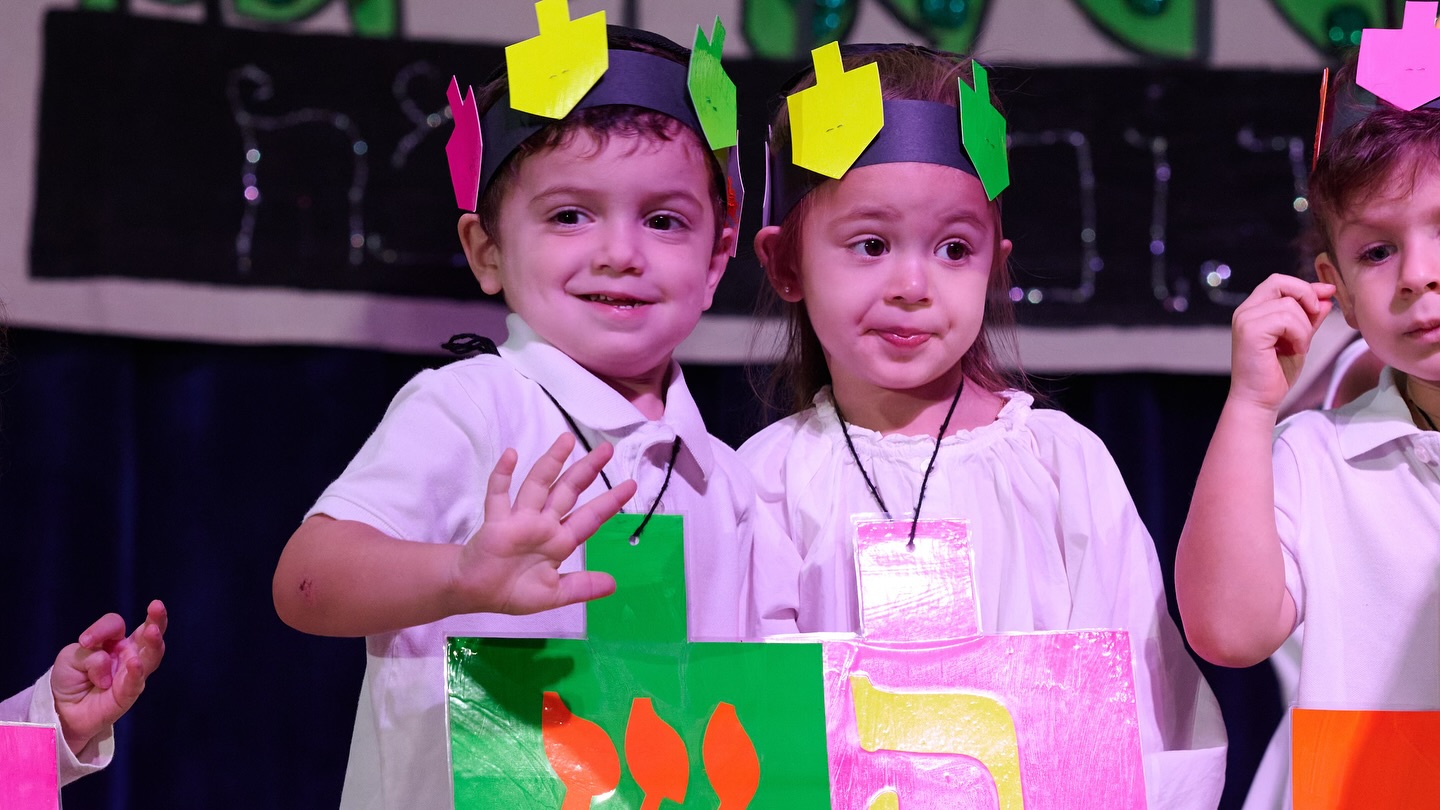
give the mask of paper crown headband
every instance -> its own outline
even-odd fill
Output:
[[[1437,13],[1440,9],[1440,2],[1406,2],[1401,29],[1363,29],[1353,84],[1345,83],[1331,93],[1328,68],[1322,76],[1320,116],[1317,126],[1312,165],[1317,162],[1325,144],[1369,115],[1383,101],[1405,111],[1425,108],[1440,109],[1440,30],[1437,26]]]
[[[713,151],[727,150],[734,165],[737,139],[735,87],[719,62],[725,31],[717,17],[712,39],[699,29],[688,67],[660,56],[629,50],[609,49],[604,11],[574,20],[569,17],[568,0],[540,0],[535,4],[540,35],[505,48],[508,91],[481,118],[472,89],[462,98],[458,81],[453,77],[447,95],[456,125],[446,148],[457,206],[466,211],[475,211],[480,190],[487,187],[501,165],[530,136],[577,109],[620,104],[641,107],[668,115],[701,135]],[[679,45],[649,32],[633,32],[663,48],[683,52]]]
[[[980,179],[991,201],[1009,185],[1005,119],[990,102],[987,70],[973,59],[974,88],[958,78],[959,107],[928,101],[882,99],[878,65],[872,62],[848,71],[843,68],[839,44],[832,43],[812,51],[815,85],[786,97],[791,136],[789,146],[772,147],[767,169],[766,224],[780,224],[798,201],[828,178],[840,179],[850,168],[895,162],[924,162],[956,168]],[[866,53],[872,46],[846,48],[853,53]]]

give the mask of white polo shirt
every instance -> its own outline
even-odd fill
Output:
[[[1396,387],[1392,370],[1386,369],[1377,388],[1339,410],[1302,412],[1278,425],[1273,448],[1277,528],[1282,540],[1288,588],[1305,631],[1300,670],[1298,705],[1307,708],[1417,710],[1440,710],[1440,433],[1417,429]]]
[[[610,440],[616,453],[605,469],[612,482],[635,478],[639,491],[624,511],[644,513],[662,486],[675,437],[682,439],[674,473],[656,512],[684,515],[689,630],[692,639],[736,639],[755,633],[763,607],[754,592],[751,572],[755,514],[753,485],[732,449],[708,434],[677,363],[672,365],[664,418],[651,422],[616,391],[536,335],[516,314],[507,318],[509,337],[497,355],[478,356],[418,374],[397,394],[379,426],[338,479],[327,488],[309,513],[366,523],[393,537],[428,543],[464,544],[482,524],[487,478],[503,450],[513,446],[520,455],[511,497],[536,459],[570,427],[542,386],[571,414],[592,446]],[[454,806],[447,754],[444,647],[446,636],[578,637],[583,633],[584,606],[577,605],[529,616],[470,614],[367,638],[367,664],[341,805],[343,809],[427,810]],[[571,572],[583,567],[583,546],[560,569]],[[604,491],[599,479],[582,497],[582,503]],[[578,443],[572,461],[585,453]]]

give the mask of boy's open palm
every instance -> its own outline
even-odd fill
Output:
[[[455,589],[466,606],[464,612],[535,613],[608,595],[616,589],[613,578],[603,572],[582,571],[560,574],[558,566],[633,496],[637,485],[628,479],[572,511],[581,493],[587,489],[614,453],[610,444],[604,443],[565,470],[564,464],[574,446],[574,436],[564,433],[532,467],[511,504],[509,492],[518,457],[513,448],[504,451],[491,474],[486,495],[484,523],[461,552],[454,575]]]
[[[1330,309],[1334,287],[1328,284],[1308,282],[1293,276],[1274,274],[1261,283],[1236,310],[1232,319],[1232,376],[1230,397],[1271,410],[1278,408],[1300,371],[1314,334]]]
[[[135,702],[144,688],[146,679],[159,665],[165,651],[164,634],[169,620],[163,602],[155,600],[149,604],[146,620],[127,638],[124,619],[114,612],[104,615],[81,634],[79,641],[63,648],[57,657],[51,674],[51,686],[56,711],[66,743],[77,755],[96,736],[120,718]]]

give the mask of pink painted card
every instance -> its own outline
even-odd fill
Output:
[[[56,732],[52,726],[12,723],[0,723],[0,806],[9,810],[60,810]]]

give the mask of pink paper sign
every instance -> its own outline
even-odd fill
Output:
[[[56,732],[52,726],[0,723],[0,806],[8,810],[60,810]]]
[[[1145,789],[1130,646],[1126,631],[1108,629],[980,635],[968,527],[963,521],[921,521],[911,545],[909,521],[858,522],[855,537],[863,638],[824,642],[826,713],[833,807],[866,810],[895,810],[904,806],[987,808],[1058,807],[1103,810],[1146,807]]]
[[[980,623],[974,594],[973,563],[968,542],[968,525],[962,521],[925,520],[917,524],[914,544],[909,543],[910,523],[903,521],[869,521],[857,523],[855,540],[861,635],[872,639],[947,639],[971,636],[980,633]]]
[[[1145,807],[1144,783],[1128,636],[1124,631],[1072,631],[1068,632],[990,635],[945,642],[825,642],[826,714],[834,808],[870,808],[888,792],[897,796],[899,806],[989,808],[1005,810],[1022,806],[1107,809]]]
[[[1355,83],[1403,110],[1412,110],[1440,97],[1440,31],[1436,27],[1438,2],[1406,2],[1401,29],[1363,29]]]

